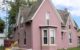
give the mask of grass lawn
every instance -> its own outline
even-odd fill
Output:
[[[66,50],[79,50],[80,50],[80,47],[75,47],[77,48],[70,48]],[[64,50],[66,49],[58,49],[60,50]]]
[[[80,47],[76,47],[78,48],[70,48],[67,50],[80,50]]]
[[[4,50],[4,47],[2,46],[0,46],[0,50]]]

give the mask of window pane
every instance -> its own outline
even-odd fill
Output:
[[[63,39],[64,33],[62,32],[61,31],[62,41]]]
[[[49,25],[50,15],[48,12],[44,15],[46,16],[46,25]]]
[[[48,26],[49,24],[49,20],[46,20],[47,24]]]
[[[72,39],[69,39],[69,42],[72,43]]]
[[[54,37],[51,37],[51,44],[54,44]]]
[[[44,37],[47,37],[47,30],[44,30]]]
[[[50,30],[50,37],[54,37],[54,30]]]
[[[43,44],[48,44],[48,30],[46,29],[44,30],[43,31],[43,37],[42,35],[43,41],[42,39]]]
[[[71,33],[69,33],[69,43],[72,43]]]
[[[44,37],[44,44],[47,44],[47,37]]]
[[[26,44],[26,38],[24,38],[24,44]]]

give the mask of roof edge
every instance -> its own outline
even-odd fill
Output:
[[[41,7],[42,7],[43,3],[47,0],[43,0],[39,7],[36,11],[31,19],[32,21],[36,15]]]

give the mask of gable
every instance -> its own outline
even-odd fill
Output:
[[[30,21],[33,16],[42,2],[42,0],[39,0],[35,2],[30,6],[26,5],[24,5],[19,8],[19,12],[17,18],[17,25],[19,23],[20,17],[24,17],[24,20],[25,22]]]
[[[34,4],[30,7],[29,7],[26,5],[22,6],[20,9],[20,11],[18,15],[18,19],[21,15],[22,16],[24,17],[24,21],[26,22],[34,19],[36,15],[41,8],[45,2],[46,1],[48,1],[50,6],[54,11],[57,16],[58,20],[59,18],[60,24],[62,22],[63,24],[63,20],[62,20],[60,15],[53,4],[52,5],[51,0],[40,0],[42,1],[39,0],[38,2]],[[19,18],[18,20],[17,24],[19,22]],[[44,6],[44,8],[45,8],[45,7]]]
[[[58,13],[60,14],[61,18],[63,21],[64,22],[63,25],[66,25],[68,19],[69,13],[65,8],[65,10],[61,10],[57,9]]]
[[[43,4],[45,4],[46,1],[48,1],[51,8],[54,10],[55,14],[56,15],[57,15],[58,20],[59,18],[60,24],[62,22],[63,23],[62,19],[61,19],[60,15],[57,11],[53,4],[52,5],[51,0],[43,0],[43,1],[35,13],[32,18],[32,20],[33,20],[41,8],[42,8]],[[46,8],[45,6],[44,8]]]

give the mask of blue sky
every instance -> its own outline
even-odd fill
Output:
[[[75,20],[79,27],[80,29],[80,0],[73,0],[75,1],[71,0],[52,0],[52,1],[56,8],[61,9],[67,8],[69,12],[70,12],[73,19]],[[4,11],[0,10],[0,17],[3,19],[7,16],[6,11]],[[3,5],[5,6],[2,6],[2,0],[0,0],[0,7],[2,8],[7,6]]]
[[[6,10],[7,7],[7,3],[6,5],[3,4],[3,0],[0,0],[0,18],[5,19],[5,17],[9,16],[7,14],[7,10],[6,12],[7,8]]]

